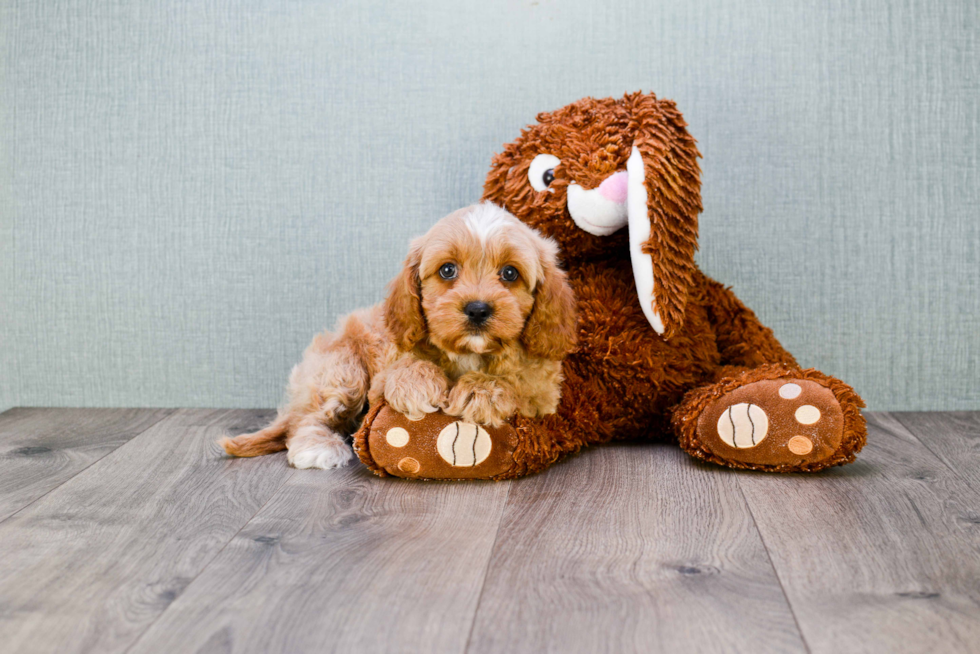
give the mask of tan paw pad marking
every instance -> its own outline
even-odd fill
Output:
[[[399,427],[394,427],[386,432],[386,440],[389,445],[393,447],[399,448],[403,447],[409,443],[410,437],[408,432],[406,429]]]
[[[786,383],[779,388],[778,393],[781,398],[786,399],[794,399],[800,395],[802,391],[802,389],[800,385],[793,383]]]
[[[398,462],[398,469],[405,473],[412,474],[418,473],[421,467],[419,462],[415,459],[411,457],[405,457]]]
[[[721,415],[718,420],[717,429],[719,436],[727,445],[737,448],[750,448],[759,444],[767,435],[769,423],[767,414],[757,405],[749,403],[740,403],[728,407]]]
[[[480,426],[471,423],[461,422],[454,422],[443,429],[438,436],[436,445],[438,453],[446,462],[455,467],[470,467],[478,465],[484,461],[490,454],[492,447],[491,439],[487,431]]]
[[[788,449],[794,454],[803,456],[810,453],[813,449],[813,443],[808,437],[798,435],[791,438],[787,444]]]
[[[800,424],[807,425],[813,424],[820,420],[821,414],[819,409],[812,405],[802,405],[795,411],[795,418]]]

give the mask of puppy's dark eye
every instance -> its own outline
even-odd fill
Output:
[[[517,269],[513,266],[507,265],[502,268],[500,274],[502,280],[506,282],[512,282],[516,281],[519,277],[519,273]]]
[[[441,278],[445,280],[451,280],[456,278],[458,273],[457,266],[452,263],[444,263],[440,268],[438,272]]]
[[[554,180],[554,169],[547,169],[542,176],[542,180],[545,186],[549,186]]]

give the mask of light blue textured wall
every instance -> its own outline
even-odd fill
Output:
[[[484,2],[134,1],[0,0],[0,408],[16,405],[266,406],[277,404],[289,368],[314,333],[348,310],[378,300],[404,254],[407,240],[445,213],[478,197],[491,155],[537,113],[587,95],[606,96],[643,88],[678,101],[704,154],[704,203],[700,263],[709,274],[732,285],[801,360],[852,382],[875,409],[980,409],[980,100],[980,25],[977,2],[761,0]]]

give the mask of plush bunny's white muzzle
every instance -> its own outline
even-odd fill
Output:
[[[617,172],[606,179],[596,189],[586,190],[574,182],[570,183],[567,190],[567,202],[570,215],[578,227],[596,236],[607,236],[617,231],[627,224],[627,181],[625,172]]]

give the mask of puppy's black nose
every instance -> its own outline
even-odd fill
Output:
[[[474,301],[468,303],[463,310],[470,322],[479,325],[485,322],[491,316],[493,311],[490,305],[481,301]]]

